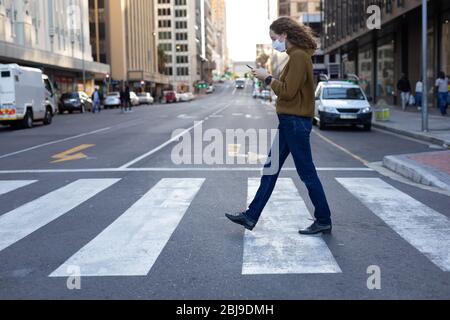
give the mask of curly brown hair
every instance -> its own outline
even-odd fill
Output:
[[[302,25],[293,19],[289,17],[281,17],[273,22],[270,28],[272,31],[278,35],[287,34],[287,40],[292,44],[300,48],[308,50],[310,49],[317,50],[318,46],[315,39],[315,35],[313,31],[310,27]]]

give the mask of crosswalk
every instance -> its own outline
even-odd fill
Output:
[[[82,276],[91,277],[124,276],[147,276],[150,272],[196,197],[203,192],[209,192],[204,186],[206,178],[172,178],[160,180],[114,221],[83,247],[47,276],[56,278],[70,276],[71,266],[77,266]],[[312,216],[291,178],[281,178],[278,182],[272,197],[265,209],[260,222],[253,232],[245,232],[243,240],[242,275],[287,274],[345,274],[322,236],[304,237],[298,235],[298,229],[311,223]],[[343,191],[348,192],[378,218],[393,230],[420,254],[424,256],[444,272],[450,272],[450,218],[434,210],[379,178],[335,178]],[[94,200],[101,193],[106,193],[122,179],[79,179],[0,215],[0,254],[20,241],[84,204]],[[19,195],[27,188],[39,187],[39,180],[18,180],[14,181],[0,181],[0,206],[3,197],[15,192]],[[248,203],[252,200],[259,186],[259,179],[248,178]]]

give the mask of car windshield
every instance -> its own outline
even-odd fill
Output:
[[[110,93],[106,96],[111,97],[116,97],[121,95],[118,93]]]
[[[326,88],[324,89],[323,98],[325,100],[365,100],[365,97],[360,88]]]
[[[78,98],[78,93],[66,93],[62,95],[62,98],[65,99],[74,99]]]

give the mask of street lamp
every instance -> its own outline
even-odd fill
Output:
[[[422,77],[423,85],[422,120],[422,132],[429,132],[428,115],[428,74],[427,76],[428,68],[428,42],[427,27],[428,15],[427,4],[427,0],[422,0]]]

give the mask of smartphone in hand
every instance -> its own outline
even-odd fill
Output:
[[[247,66],[249,69],[254,70],[254,68],[248,65]]]

